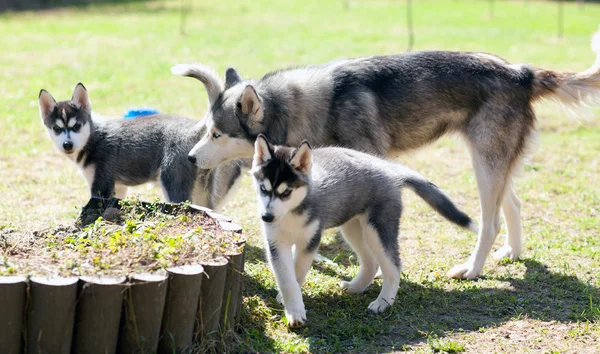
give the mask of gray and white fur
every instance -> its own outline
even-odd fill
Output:
[[[476,247],[467,261],[451,269],[449,275],[455,278],[474,278],[479,275],[500,229],[500,209],[504,214],[508,231],[505,245],[494,254],[499,258],[517,258],[522,251],[520,201],[513,189],[512,179],[534,134],[536,117],[531,104],[543,98],[552,99],[570,107],[600,102],[600,32],[592,41],[592,48],[597,54],[596,63],[583,73],[561,73],[525,65],[511,65],[501,58],[484,53],[432,51],[338,60],[323,65],[272,72],[257,80],[243,80],[233,68],[227,70],[224,84],[212,69],[202,65],[182,64],[174,66],[171,71],[176,74],[198,78],[206,86],[210,106],[206,115],[207,133],[190,152],[190,159],[202,168],[210,168],[235,158],[252,156],[254,139],[262,132],[276,144],[296,146],[305,138],[314,146],[341,146],[381,156],[395,157],[398,153],[421,147],[448,133],[455,132],[463,137],[470,151],[480,197],[481,213],[481,226]]]
[[[187,156],[189,151],[205,133],[204,125],[195,120],[177,116],[160,114],[132,119],[92,119],[92,108],[88,93],[84,86],[80,83],[75,87],[71,100],[58,102],[45,90],[41,90],[39,96],[40,115],[51,139],[59,150],[76,163],[82,172],[90,188],[91,196],[106,198],[114,197],[121,198],[125,197],[128,186],[136,186],[149,182],[158,181],[168,202],[181,202],[188,201],[211,208],[217,208],[240,177],[244,161],[240,160],[229,162],[211,170],[201,170],[189,162]],[[96,198],[92,198],[83,211],[95,209],[99,202]],[[245,163],[248,168],[250,163],[248,158]]]
[[[383,277],[383,284],[379,297],[367,307],[371,312],[380,313],[393,304],[399,284],[401,268],[398,243],[399,225],[398,221],[402,213],[401,188],[408,187],[448,220],[462,227],[477,232],[477,227],[467,215],[458,209],[444,193],[418,173],[406,167],[354,150],[330,147],[311,150],[308,143],[304,142],[297,148],[272,146],[262,134],[255,141],[255,152],[251,172],[256,190],[264,237],[269,261],[275,275],[280,293],[279,300],[283,302],[289,326],[299,325],[307,319],[300,289],[304,282],[318,248],[323,230],[341,226],[342,235],[357,254],[360,266],[359,274],[350,282],[344,281],[339,285],[349,293],[363,292],[372,282],[379,264]]]

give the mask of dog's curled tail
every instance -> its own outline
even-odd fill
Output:
[[[557,101],[567,112],[576,111],[589,105],[596,105],[600,104],[600,30],[594,34],[591,44],[592,49],[596,54],[596,60],[593,66],[581,73],[557,72],[537,68],[533,68],[533,99],[545,98]]]
[[[430,182],[417,172],[402,166],[400,169],[396,164],[395,173],[400,186],[405,186],[411,189],[421,198],[435,210],[449,221],[478,234],[478,226],[467,214],[460,210],[446,194],[438,187],[434,184]]]
[[[212,102],[224,88],[223,82],[216,72],[211,67],[201,64],[194,63],[190,64],[178,64],[172,67],[171,68],[171,73],[177,75],[191,77],[201,81],[205,85],[210,101]]]

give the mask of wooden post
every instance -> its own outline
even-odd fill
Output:
[[[125,354],[136,353],[152,353],[156,352],[158,345],[164,306],[167,290],[167,274],[149,274],[145,273],[132,275],[130,278],[131,283],[125,294],[124,305],[124,310],[121,323],[121,329],[119,335],[118,348],[117,352]]]
[[[564,27],[564,7],[563,0],[559,0],[557,1],[558,5],[558,23],[557,27],[558,33],[558,37],[561,38],[563,37]]]
[[[34,277],[30,278],[30,290],[27,317],[26,353],[70,353],[71,347],[76,303],[78,278],[74,277],[64,278],[55,278]]]
[[[196,319],[196,315],[199,303],[203,273],[204,269],[199,265],[190,265],[186,266],[168,268],[169,280],[161,331],[161,338],[159,344],[159,353],[181,353],[186,351],[193,344],[194,330]]]
[[[408,45],[407,51],[409,52],[412,51],[414,44],[414,30],[413,26],[412,9],[412,0],[407,0],[407,24],[409,40]]]
[[[126,288],[123,284],[126,277],[81,277],[79,283],[79,294],[75,322],[73,352],[86,354],[90,353],[114,353],[117,347],[121,315],[123,304],[123,293]]]
[[[224,333],[233,331],[235,324],[235,316],[237,308],[237,303],[241,298],[241,275],[240,270],[243,266],[243,251],[233,252],[226,254],[229,261],[227,268],[226,279],[224,287],[223,301],[221,318],[220,322]]]
[[[0,320],[0,347],[5,354],[20,354],[23,350],[22,340],[21,336],[23,320],[23,315],[25,307],[25,301],[27,294],[27,285],[25,277],[11,276],[8,277],[0,276],[0,312],[2,320]]]
[[[218,338],[220,334],[220,321],[222,310],[222,303],[227,272],[227,266],[228,262],[226,258],[221,257],[216,259],[202,263],[206,276],[202,281],[201,292],[197,317],[198,323],[198,327],[196,332],[200,338]]]

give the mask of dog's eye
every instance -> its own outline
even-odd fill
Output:
[[[241,102],[237,102],[236,105],[237,109],[241,110],[242,109],[242,105]]]
[[[217,139],[221,137],[221,135],[215,132],[215,133],[212,134],[213,139]]]
[[[77,132],[81,129],[81,125],[80,123],[76,123],[71,129],[73,132]]]
[[[268,192],[264,186],[264,184],[263,186],[261,183],[260,188],[261,193],[266,194],[268,194]]]
[[[280,197],[283,198],[288,198],[291,194],[292,190],[291,189],[286,189],[282,194],[281,192]]]
[[[61,128],[57,125],[56,125],[52,128],[53,130],[56,134],[60,134],[62,132],[62,128]]]

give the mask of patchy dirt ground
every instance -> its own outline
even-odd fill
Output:
[[[125,210],[107,209],[112,215],[114,221],[100,220],[84,228],[69,225],[65,225],[32,231],[19,230],[13,227],[4,227],[0,232],[0,243],[2,251],[0,255],[0,275],[36,275],[59,276],[82,275],[125,275],[136,272],[149,272],[173,266],[195,264],[238,251],[241,235],[230,231],[224,231],[215,220],[200,213],[182,212],[171,216],[134,205]]]

